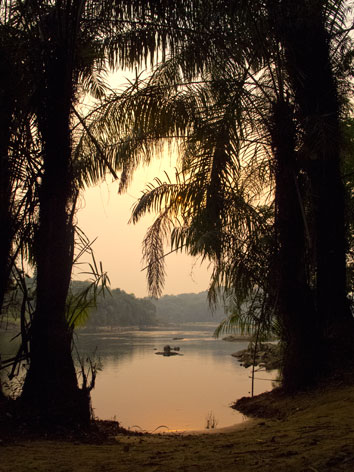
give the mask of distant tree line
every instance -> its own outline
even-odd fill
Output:
[[[136,298],[134,294],[128,294],[123,290],[116,288],[97,298],[96,307],[91,309],[84,325],[87,328],[92,329],[105,326],[105,327],[146,326],[154,326],[158,324],[158,320],[156,314],[156,306],[148,299]],[[88,285],[88,282],[72,281],[72,292],[81,291],[84,287]]]
[[[150,327],[168,324],[178,324],[198,322],[219,322],[225,318],[227,309],[218,304],[213,310],[208,302],[207,291],[196,293],[186,293],[175,295],[165,295],[158,299],[149,297],[141,298],[136,297],[133,293],[129,294],[120,288],[106,290],[98,295],[96,299],[85,310],[81,310],[75,321],[77,327],[87,329],[94,330],[100,327]],[[20,316],[22,301],[22,292],[18,291],[14,295],[11,306],[8,312],[8,322],[20,321]],[[75,298],[81,295],[84,291],[89,289],[91,284],[89,281],[81,281],[73,280],[70,285],[68,305],[70,304],[70,298]],[[33,298],[33,292],[35,288],[35,279],[27,277],[26,284],[29,299]]]
[[[167,323],[179,324],[191,322],[218,322],[225,317],[224,309],[219,306],[214,310],[211,310],[207,298],[207,292],[205,291],[198,293],[187,293],[176,295],[165,295],[159,299],[145,298],[138,298],[133,294],[128,294],[123,290],[116,288],[105,294],[98,297],[96,302],[97,306],[91,309],[84,323],[84,327],[90,329],[95,329],[99,327],[124,327],[129,326],[148,327],[155,326]],[[88,282],[72,281],[71,289],[74,293],[82,291],[88,284]]]
[[[224,318],[225,316],[223,307],[218,306],[212,311],[207,299],[207,292],[205,291],[199,293],[187,293],[176,295],[166,295],[158,299],[152,299],[152,303],[156,306],[156,312],[158,320],[179,324],[177,323],[196,322],[218,322]]]

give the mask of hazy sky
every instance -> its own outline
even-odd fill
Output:
[[[141,194],[147,183],[152,182],[155,176],[165,180],[164,170],[172,177],[175,175],[176,158],[167,154],[164,158],[155,159],[149,167],[142,167],[136,171],[132,182],[126,194],[118,196],[118,182],[112,182],[112,177],[108,177],[107,181],[98,187],[90,188],[82,195],[77,216],[79,226],[85,233],[91,241],[97,237],[93,247],[97,261],[101,261],[111,281],[111,288],[120,288],[139,297],[148,296],[146,277],[146,271],[142,271],[142,242],[146,231],[153,221],[153,216],[147,216],[136,225],[128,224],[131,214],[132,207]],[[166,282],[163,294],[173,294],[203,291],[207,289],[209,280],[207,263],[201,265],[199,260],[182,253],[167,255],[166,262]],[[129,80],[134,80],[136,72],[120,71],[107,75],[109,85],[119,91],[126,87]],[[74,278],[85,279],[85,275],[79,275],[77,268],[74,272]]]
[[[118,195],[117,190],[118,184],[110,178],[98,187],[91,188],[84,193],[79,205],[77,217],[80,228],[86,233],[90,240],[97,239],[93,246],[96,260],[102,262],[104,270],[108,272],[111,283],[111,288],[120,288],[139,297],[147,296],[146,271],[140,271],[143,267],[142,261],[141,244],[145,233],[152,220],[152,216],[147,216],[136,225],[128,224],[131,213],[131,208],[139,197],[146,183],[150,182],[157,176],[163,177],[163,171],[167,170],[170,175],[174,174],[169,157],[155,161],[150,167],[144,167],[138,170],[126,195]],[[184,254],[170,254],[166,259],[167,274],[164,294],[172,294],[197,292],[207,289],[209,280],[207,264],[200,265],[200,261]],[[79,275],[76,268],[74,278],[86,279],[85,275]]]

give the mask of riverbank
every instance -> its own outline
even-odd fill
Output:
[[[276,391],[262,395],[251,401],[242,401],[241,410],[248,404],[248,413],[263,416],[222,432],[216,430],[211,434],[204,434],[118,435],[104,441],[100,444],[92,443],[22,439],[7,442],[2,440],[0,444],[1,455],[0,472],[41,472],[54,470],[58,472],[82,472],[145,471],[149,472],[168,471],[232,471],[243,472],[256,471],[333,472],[354,470],[354,385],[339,382],[291,397],[286,396]]]

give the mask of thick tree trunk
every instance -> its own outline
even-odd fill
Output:
[[[10,173],[9,158],[8,154],[10,138],[10,119],[11,115],[7,97],[2,94],[1,101],[2,109],[0,113],[0,322],[2,314],[5,296],[8,286],[11,268],[11,250],[13,233],[12,228],[11,205],[11,190]],[[5,398],[2,389],[1,380],[0,383],[0,401]]]
[[[275,159],[276,202],[275,227],[278,245],[276,266],[277,280],[275,297],[278,301],[277,308],[278,317],[281,325],[284,350],[282,373],[283,387],[290,392],[311,384],[318,376],[320,353],[320,341],[318,329],[318,322],[313,305],[311,291],[308,283],[306,235],[304,217],[304,211],[298,176],[298,165],[296,161],[295,140],[296,132],[292,107],[281,99],[273,107],[273,121],[271,130],[273,151]]]
[[[6,100],[1,100],[2,108],[0,115],[0,229],[0,311],[1,311],[9,279],[10,271],[10,266],[11,246],[13,234],[12,228],[11,207],[11,193],[10,170],[8,153],[10,136],[10,122],[8,108],[4,102]]]
[[[13,87],[13,75],[11,65],[9,62],[8,51],[1,46],[0,55],[0,104],[1,108],[0,115],[0,313],[3,306],[4,298],[8,284],[11,268],[11,248],[13,236],[13,228],[11,212],[11,176],[9,156],[9,149],[11,133],[12,117],[14,112]]]
[[[67,323],[65,315],[65,306],[70,281],[73,256],[73,229],[70,215],[72,210],[71,147],[70,124],[70,107],[74,92],[72,84],[72,72],[69,58],[59,49],[46,58],[41,102],[38,111],[38,122],[43,148],[44,173],[42,179],[39,200],[40,206],[39,227],[35,245],[37,268],[37,299],[36,310],[31,330],[30,367],[24,385],[22,397],[24,401],[41,422],[53,425],[64,424],[71,425],[88,423],[90,416],[89,395],[79,389],[71,353],[72,332]]]
[[[315,0],[311,2],[305,1],[284,0],[281,16],[283,20],[282,40],[287,60],[287,70],[295,95],[300,121],[304,134],[303,154],[304,167],[310,179],[314,235],[313,240],[316,283],[316,308],[318,312],[319,326],[327,350],[323,357],[324,365],[330,367],[332,363],[340,364],[353,354],[353,321],[346,295],[346,252],[344,206],[344,189],[340,172],[340,134],[339,121],[340,113],[337,86],[333,75],[330,57],[329,39],[324,26],[322,2]]]
[[[3,313],[5,295],[7,290],[11,271],[11,258],[12,242],[14,234],[13,224],[11,210],[11,175],[9,155],[9,150],[11,134],[12,115],[14,111],[14,103],[12,91],[13,85],[12,69],[9,63],[8,52],[2,44],[0,54],[0,104],[1,108],[0,113],[0,320]],[[0,380],[0,401],[5,399]]]

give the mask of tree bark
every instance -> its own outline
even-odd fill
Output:
[[[35,243],[35,252],[37,267],[37,298],[36,309],[31,329],[30,350],[30,365],[23,389],[22,399],[31,411],[32,416],[37,416],[40,422],[55,426],[63,424],[71,425],[88,423],[90,418],[89,393],[79,389],[71,353],[72,333],[66,319],[66,301],[71,275],[74,239],[71,217],[74,203],[72,202],[73,186],[71,168],[70,108],[74,96],[72,60],[65,47],[59,44],[50,51],[45,52],[42,89],[37,112],[38,125],[43,147],[43,173],[39,197],[40,210],[38,231]]]
[[[340,109],[337,85],[332,69],[329,45],[330,41],[324,24],[323,3],[317,0],[311,2],[303,1],[283,0],[280,18],[283,20],[281,34],[286,56],[286,67],[295,96],[298,116],[303,132],[303,147],[302,152],[304,167],[310,181],[311,202],[313,219],[313,259],[315,263],[316,310],[324,347],[322,351],[324,369],[340,364],[353,356],[354,327],[346,292],[346,248],[344,208],[345,210],[344,189],[340,169]]]
[[[1,106],[0,119],[0,313],[3,306],[4,299],[8,284],[11,269],[10,265],[13,234],[13,225],[11,211],[11,176],[9,154],[12,120],[12,116],[14,112],[13,87],[13,71],[8,59],[8,51],[1,46],[0,57],[0,102]]]
[[[308,281],[306,232],[303,209],[303,205],[298,176],[298,166],[295,149],[296,137],[296,130],[293,118],[293,107],[281,98],[273,105],[271,133],[273,150],[275,161],[276,204],[275,227],[278,248],[276,256],[276,280],[274,297],[278,302],[276,308],[282,331],[282,341],[284,345],[282,373],[283,388],[288,391],[294,391],[311,384],[318,376],[318,364],[320,357],[320,341],[318,329],[318,320],[314,309],[311,291]]]
[[[11,192],[10,171],[9,158],[8,154],[10,137],[10,124],[9,113],[5,97],[1,97],[5,100],[1,100],[2,108],[0,115],[0,229],[0,311],[2,309],[5,295],[8,284],[10,272],[10,266],[11,246],[13,234],[12,229],[11,206]]]

